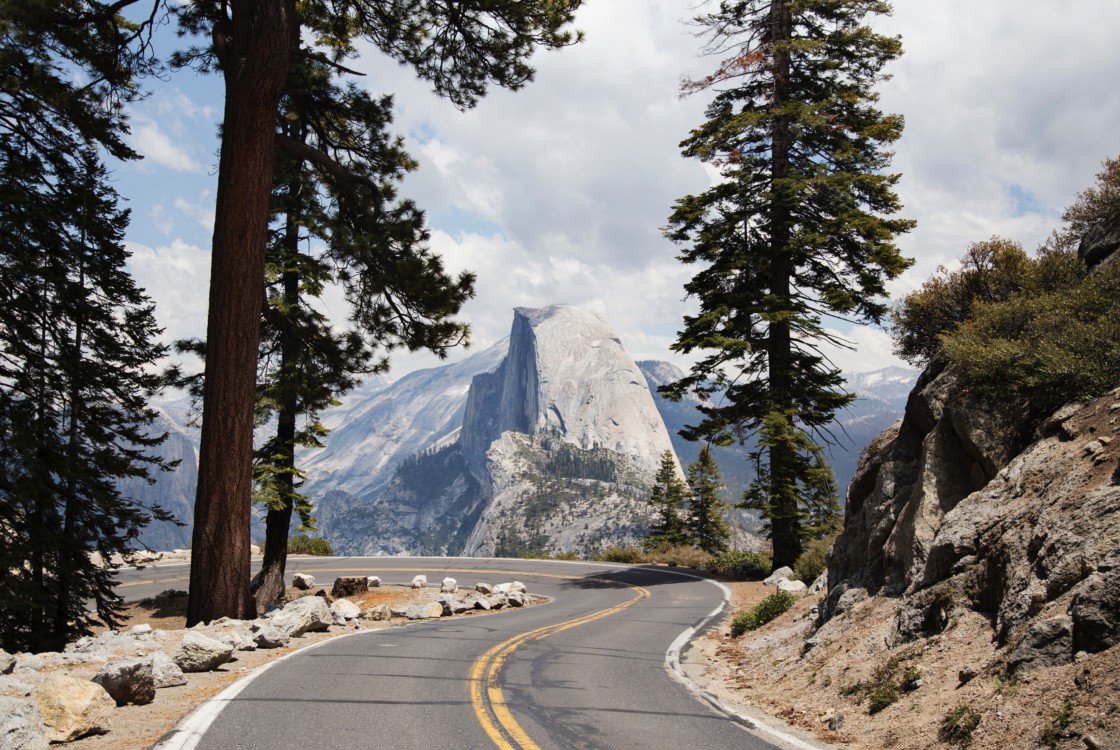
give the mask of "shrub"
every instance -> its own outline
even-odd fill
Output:
[[[1080,736],[1080,732],[1070,729],[1073,722],[1073,704],[1067,699],[1058,710],[1050,724],[1040,733],[1040,743],[1051,748],[1056,748],[1060,742],[1064,740],[1075,739]]]
[[[768,554],[745,551],[728,551],[712,557],[704,564],[703,569],[709,572],[721,575],[734,576],[749,579],[762,579],[768,576],[772,571],[772,560]]]
[[[967,746],[971,741],[973,733],[980,723],[981,719],[981,714],[971,709],[967,703],[961,703],[949,712],[942,720],[939,730],[939,739],[944,742],[961,746]]]
[[[703,569],[704,565],[711,559],[711,555],[699,548],[687,546],[674,546],[670,547],[663,547],[652,550],[645,555],[645,561],[669,565]]]
[[[620,547],[618,546],[610,546],[593,558],[597,561],[633,564],[646,562],[645,555],[641,549],[635,546]]]
[[[875,714],[883,710],[897,701],[899,697],[898,690],[892,685],[881,685],[874,688],[869,694],[869,714]]]
[[[1021,296],[999,303],[977,305],[974,319],[944,339],[944,349],[951,362],[959,365],[965,384],[989,398],[1026,397],[1040,413],[1049,413],[1069,401],[1087,399],[1104,394],[1120,380],[1120,295],[1115,294],[1120,282],[1120,268],[1115,265],[1061,290],[1033,296]]]
[[[773,620],[788,610],[797,602],[798,598],[792,593],[779,591],[767,597],[752,609],[739,612],[733,619],[731,629],[731,635],[735,637],[740,636],[746,632],[754,630]]]
[[[327,540],[317,537],[309,537],[305,535],[295,535],[289,537],[287,550],[288,554],[303,554],[319,556],[333,556],[333,551],[331,546]]]
[[[795,577],[810,586],[827,568],[827,553],[837,534],[832,534],[823,538],[811,540],[806,546],[803,552],[796,560],[793,567]]]

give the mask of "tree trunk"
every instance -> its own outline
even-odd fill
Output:
[[[770,321],[768,341],[768,379],[772,402],[769,409],[789,421],[780,439],[773,440],[769,450],[770,472],[771,535],[775,568],[792,564],[801,551],[798,524],[794,449],[788,438],[792,435],[793,401],[792,344],[790,327],[784,316]],[[792,132],[789,115],[779,115],[774,118],[771,168],[772,190],[770,292],[778,306],[777,312],[789,309],[793,268],[790,247],[793,198],[785,181],[788,175]],[[781,108],[789,100],[790,53],[787,47],[793,33],[788,0],[774,0],[770,9],[771,41],[773,45],[774,108]]]
[[[227,616],[244,620],[255,615],[250,590],[250,526],[253,420],[269,201],[273,178],[276,111],[299,30],[294,0],[232,0],[232,34],[215,30],[215,48],[225,77],[226,91],[213,244],[203,405],[203,419],[192,547],[191,578],[187,625]]]
[[[261,570],[256,580],[254,595],[257,611],[263,611],[264,607],[279,602],[285,591],[285,574],[288,539],[294,504],[295,484],[295,447],[296,417],[299,405],[296,367],[299,359],[299,341],[289,312],[299,304],[300,273],[290,269],[291,264],[286,261],[283,276],[285,311],[279,316],[280,334],[280,380],[281,402],[278,410],[277,441],[283,457],[277,480],[277,493],[283,503],[280,508],[268,508],[266,519],[266,536]],[[290,207],[286,217],[284,248],[285,255],[292,258],[298,251],[298,222]],[[293,194],[298,194],[298,178],[293,183]]]

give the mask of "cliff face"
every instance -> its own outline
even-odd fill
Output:
[[[644,492],[670,439],[642,374],[602,316],[575,307],[559,304],[538,310],[516,309],[509,339],[486,353],[485,359],[463,361],[455,373],[434,370],[410,383],[407,395],[396,386],[379,395],[379,408],[356,407],[331,436],[330,447],[310,463],[312,473],[304,491],[323,497],[317,508],[321,528],[338,552],[353,554],[518,554],[572,549],[593,550],[605,544],[637,541],[651,515]],[[431,417],[432,394],[438,394],[438,417]],[[382,433],[376,447],[364,433]],[[368,454],[374,466],[353,459]],[[431,428],[416,431],[417,421]],[[404,397],[410,404],[395,407]]]
[[[1097,652],[1120,641],[1120,389],[1088,403],[1066,406],[1033,431],[1025,422],[1025,409],[992,407],[963,392],[950,371],[937,364],[925,372],[911,395],[903,421],[887,430],[866,452],[848,491],[845,530],[834,545],[829,565],[829,594],[821,611],[822,622],[842,613],[868,594],[900,596],[895,634],[902,641],[945,629],[955,608],[965,607],[989,615],[996,641],[1007,648],[1007,664],[1011,669],[1068,662],[1077,651]]]
[[[153,451],[166,461],[179,461],[178,467],[168,472],[152,471],[153,484],[141,479],[132,478],[119,481],[118,486],[122,494],[146,506],[158,504],[182,522],[182,526],[170,521],[155,521],[143,529],[138,540],[140,545],[155,550],[168,550],[190,547],[193,527],[192,521],[197,483],[197,462],[193,432],[177,424],[166,414],[160,414],[152,425],[151,432],[167,432],[167,439]]]

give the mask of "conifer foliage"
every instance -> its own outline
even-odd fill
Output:
[[[44,20],[55,13],[78,19],[89,9],[81,2],[57,8],[29,3],[16,8],[6,6],[0,34],[0,286],[0,504],[0,646],[9,650],[57,650],[98,622],[115,626],[120,610],[112,566],[98,563],[126,550],[148,520],[167,517],[160,509],[142,506],[118,493],[116,479],[145,476],[160,464],[146,452],[163,439],[150,428],[154,414],[147,408],[147,399],[160,382],[150,368],[161,354],[151,303],[124,270],[127,257],[122,242],[127,219],[100,160],[99,146],[124,159],[132,155],[120,139],[121,125],[113,105],[129,95],[125,79],[118,78],[117,57],[104,52],[121,41],[117,36],[54,34],[44,30]],[[66,60],[83,63],[91,80],[78,87]]]
[[[688,483],[692,494],[690,506],[689,525],[693,543],[701,549],[713,555],[728,551],[728,542],[730,535],[730,528],[724,517],[727,506],[723,501],[721,496],[724,486],[721,480],[718,467],[708,446],[704,444],[701,448],[697,461],[688,467]]]
[[[688,487],[680,477],[675,457],[671,451],[665,450],[662,455],[649,500],[654,507],[656,515],[656,521],[643,541],[644,546],[648,549],[655,549],[690,545],[692,540],[687,518],[689,495]]]
[[[683,432],[686,437],[725,445],[758,434],[763,467],[753,491],[770,525],[776,566],[791,564],[799,554],[803,533],[803,484],[816,446],[836,410],[850,402],[840,373],[820,352],[822,342],[840,343],[821,324],[825,316],[878,322],[885,313],[885,283],[908,267],[893,240],[913,223],[888,216],[900,210],[885,146],[901,137],[902,118],[878,111],[874,89],[884,65],[902,52],[899,40],[875,33],[863,22],[869,13],[889,13],[889,3],[872,0],[723,0],[713,12],[696,18],[720,64],[710,76],[684,84],[685,92],[713,92],[706,120],[682,142],[683,153],[717,167],[723,179],[705,192],[678,199],[664,234],[684,247],[679,259],[700,268],[685,289],[699,301],[699,313],[686,317],[674,350],[704,354],[685,378],[661,389],[671,399],[693,391],[702,398],[703,421]]]

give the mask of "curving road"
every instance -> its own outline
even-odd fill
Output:
[[[483,616],[431,621],[338,637],[275,662],[251,679],[242,681],[189,717],[159,747],[215,750],[297,748],[317,746],[481,749],[592,748],[785,748],[759,737],[743,722],[702,701],[670,667],[681,645],[724,606],[724,589],[717,584],[668,569],[550,561],[450,558],[295,558],[288,567],[328,582],[338,575],[380,575],[385,582],[407,583],[418,572],[437,582],[447,574],[468,587],[479,581],[523,580],[531,592],[553,598],[549,604]],[[158,565],[122,576],[122,593],[130,600],[169,588],[184,588],[189,570],[186,565]]]

